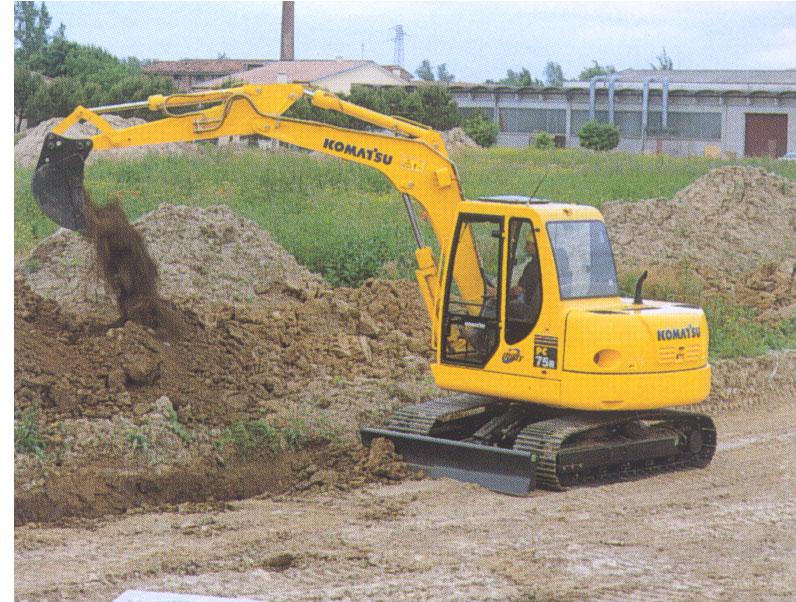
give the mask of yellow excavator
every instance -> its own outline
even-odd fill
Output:
[[[697,306],[642,299],[644,272],[638,280],[634,299],[620,297],[612,247],[600,212],[591,206],[559,203],[526,196],[507,195],[465,200],[456,169],[438,131],[402,118],[389,116],[349,103],[327,92],[295,84],[244,85],[224,90],[149,97],[146,101],[93,108],[78,107],[47,135],[32,182],[33,194],[45,214],[65,228],[86,231],[84,165],[89,152],[140,145],[257,135],[378,169],[394,184],[404,201],[416,243],[417,279],[432,325],[433,375],[438,386],[455,394],[400,408],[382,428],[363,427],[360,436],[366,445],[378,436],[391,440],[407,462],[432,474],[477,483],[498,491],[522,495],[539,486],[554,489],[585,483],[635,478],[661,471],[709,465],[716,446],[716,427],[708,416],[665,408],[697,403],[709,395],[708,330],[704,312]],[[353,117],[367,124],[367,130],[353,130],[283,115],[303,95],[313,106]],[[163,118],[117,130],[101,115],[142,109],[162,112]],[[439,244],[437,257],[424,240],[415,204],[420,204]],[[87,140],[63,137],[69,128],[80,121],[92,123],[100,132]]]

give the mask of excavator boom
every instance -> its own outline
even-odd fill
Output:
[[[248,85],[225,90],[168,96],[154,95],[146,101],[94,108],[78,107],[47,135],[33,179],[33,194],[45,214],[61,226],[78,231],[85,231],[83,166],[90,151],[182,141],[197,141],[229,136],[259,135],[371,167],[382,172],[405,198],[416,235],[419,231],[409,198],[416,200],[423,209],[442,249],[447,248],[463,196],[455,166],[450,160],[439,132],[404,119],[388,116],[342,100],[328,92],[307,90],[301,85],[275,84],[262,86]],[[313,106],[355,117],[380,131],[351,130],[322,123],[284,117],[284,113],[302,96],[308,96]],[[430,318],[435,323],[439,290],[436,263],[431,250],[417,237],[417,276]],[[484,292],[482,281],[474,276],[478,260],[472,240],[462,240],[459,248],[460,262],[455,276],[465,296],[478,299]],[[121,129],[114,128],[101,114],[145,108],[165,114],[165,118]],[[91,122],[100,132],[89,139],[76,140],[64,137],[69,128],[79,122]]]

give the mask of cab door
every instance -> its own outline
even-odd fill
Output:
[[[442,338],[441,359],[443,363],[482,368],[493,356],[500,345],[503,290],[503,256],[504,220],[501,216],[470,214],[461,214],[458,221],[448,267],[442,319]]]

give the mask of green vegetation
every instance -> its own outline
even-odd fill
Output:
[[[203,206],[224,204],[268,230],[298,261],[336,285],[358,286],[367,277],[412,277],[414,268],[414,243],[402,202],[389,181],[375,170],[329,158],[293,153],[229,152],[210,146],[198,156],[150,156],[129,161],[101,160],[87,168],[86,184],[96,201],[102,203],[118,199],[131,219],[153,210],[162,202]],[[504,193],[531,194],[545,171],[548,175],[537,195],[562,201],[590,204],[599,207],[604,201],[616,199],[632,200],[672,196],[711,169],[730,162],[713,159],[587,152],[579,149],[464,149],[455,158],[467,198]],[[709,310],[712,330],[711,354],[716,357],[757,353],[759,349],[793,346],[793,322],[771,328],[743,320],[733,323],[733,316],[743,318],[747,309],[722,307]],[[30,192],[31,168],[15,168],[15,253],[24,253],[57,228],[37,208]],[[645,297],[685,299],[702,291],[684,291],[682,283],[660,283],[670,290],[654,290],[653,273],[645,286]],[[743,159],[732,163],[756,166],[796,180],[796,162]],[[422,223],[427,242],[435,240],[427,224]]]
[[[455,101],[446,87],[439,85],[428,85],[411,92],[399,87],[373,88],[355,85],[349,95],[339,94],[339,97],[360,106],[374,110],[380,113],[400,117],[424,124],[438,130],[447,130],[460,124],[461,118]],[[327,123],[333,125],[355,129],[374,129],[371,125],[352,117],[314,107],[306,97],[302,97],[286,112],[285,116]]]
[[[464,122],[463,127],[465,133],[481,147],[491,147],[497,142],[498,134],[498,126],[493,120],[485,118],[481,111],[475,111],[471,117]]]
[[[34,124],[54,116],[67,116],[77,105],[94,106],[144,99],[151,94],[173,92],[176,88],[170,78],[148,76],[142,70],[142,62],[133,57],[121,60],[99,47],[80,44],[67,40],[63,23],[54,34],[48,33],[52,20],[43,1],[38,8],[34,2],[14,2],[14,33],[15,39],[14,74],[15,126],[18,131],[23,118]]]
[[[578,131],[578,136],[582,147],[597,151],[612,150],[618,146],[620,138],[620,134],[619,130],[615,125],[594,120],[586,122]]]
[[[190,444],[193,440],[193,435],[187,431],[183,425],[179,421],[177,413],[172,407],[168,407],[165,411],[165,415],[171,431],[180,438],[184,444]]]
[[[758,356],[770,350],[792,349],[796,347],[796,315],[775,325],[762,324],[756,320],[756,313],[753,309],[733,304],[719,298],[710,298],[703,304],[708,321],[710,336],[710,356],[712,360],[725,358]]]
[[[133,450],[140,451],[146,451],[150,446],[149,438],[143,433],[135,429],[127,432],[127,439]]]
[[[39,429],[39,409],[36,405],[15,417],[14,432],[14,447],[16,453],[25,454],[33,454],[43,460],[45,456],[45,445],[41,437]]]
[[[297,450],[307,443],[308,437],[301,422],[295,421],[287,426],[281,427],[274,426],[261,419],[239,421],[225,428],[215,442],[215,446],[220,449],[230,445],[241,451],[261,450],[275,452],[287,449]]]
[[[542,131],[535,134],[534,139],[534,148],[539,149],[551,149],[555,148],[555,139],[553,135],[547,132]]]

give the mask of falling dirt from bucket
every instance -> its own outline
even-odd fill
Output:
[[[156,263],[150,255],[142,236],[129,222],[119,203],[114,202],[102,207],[96,206],[87,194],[85,209],[88,226],[88,235],[94,245],[98,266],[109,289],[113,293],[119,310],[121,323],[131,320],[150,328],[174,330],[174,316],[158,293],[159,276]]]

